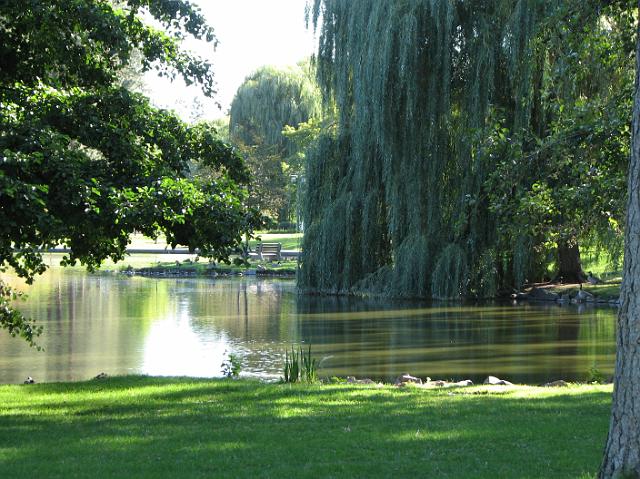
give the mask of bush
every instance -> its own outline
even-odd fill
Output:
[[[227,359],[225,359],[221,365],[221,370],[224,377],[229,378],[238,378],[242,368],[241,359],[239,355],[232,353],[230,353]]]

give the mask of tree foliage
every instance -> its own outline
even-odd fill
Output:
[[[626,24],[633,12],[633,3],[596,1],[542,2],[531,0],[458,1],[338,2],[316,0],[310,18],[320,32],[317,60],[318,77],[326,107],[337,111],[338,128],[323,135],[309,156],[301,285],[308,289],[335,292],[366,292],[396,296],[452,298],[495,295],[498,290],[520,286],[526,280],[541,278],[549,261],[549,244],[564,239],[605,238],[610,231],[617,232],[623,216],[620,184],[625,174],[629,80],[633,72],[631,30]],[[613,75],[603,80],[603,72],[612,68]]]
[[[516,230],[530,232],[539,250],[545,251],[545,244],[558,244],[558,250],[580,243],[611,252],[615,258],[621,251],[629,138],[629,126],[633,81],[633,48],[630,41],[634,36],[632,15],[633,9],[624,4],[601,9],[564,5],[546,22],[535,49],[544,61],[535,86],[539,98],[528,133],[528,148],[526,152],[513,154],[504,140],[493,136],[493,145],[505,153],[488,183],[491,189],[491,204],[508,238],[513,237]]]
[[[207,96],[215,93],[211,65],[181,49],[181,39],[187,34],[213,43],[216,39],[200,14],[187,1],[163,0],[129,0],[116,7],[109,1],[55,0],[49,2],[6,0],[0,3],[0,206],[0,268],[10,267],[29,282],[46,268],[41,254],[49,248],[64,244],[71,249],[62,264],[82,263],[93,269],[105,259],[122,260],[131,233],[137,230],[154,237],[163,232],[172,245],[181,244],[224,262],[256,222],[256,215],[245,208],[245,185],[249,176],[241,158],[206,125],[188,126],[171,112],[154,109],[146,98],[123,87],[119,77],[136,51],[144,71],[152,68],[169,77],[183,76],[187,82],[200,85]],[[3,293],[0,325],[33,341],[33,329],[12,311]],[[218,171],[215,181],[190,176],[188,166],[195,161]],[[141,20],[145,10],[163,27],[159,30]]]
[[[290,129],[313,123],[320,113],[320,101],[319,94],[308,63],[302,63],[294,67],[278,68],[266,66],[247,77],[238,90],[231,105],[229,129],[231,140],[245,156],[254,178],[251,195],[252,203],[273,218],[277,218],[281,222],[288,222],[296,198],[295,183],[291,182],[291,177],[300,177],[303,169],[304,150],[300,142],[302,134],[296,134]],[[289,127],[290,135],[285,135],[282,131]]]

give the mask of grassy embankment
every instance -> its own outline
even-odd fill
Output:
[[[583,284],[583,290],[593,294],[596,300],[615,300],[619,298],[620,294],[621,279],[619,278],[616,280],[612,280],[602,284],[593,285]],[[572,297],[575,297],[580,288],[578,284],[569,284],[565,285],[553,285],[548,289],[561,295],[568,294]]]
[[[176,275],[210,276],[214,274],[230,275],[243,274],[256,274],[257,269],[261,269],[260,274],[292,277],[295,276],[297,267],[297,260],[284,260],[277,262],[273,262],[254,260],[250,260],[248,265],[239,265],[219,263],[211,266],[206,260],[195,262],[191,257],[180,260],[168,261],[162,261],[163,258],[153,262],[146,261],[138,257],[132,262],[127,260],[118,266],[118,270],[124,272],[129,271],[139,274],[147,274],[151,275],[164,274],[171,276]]]
[[[161,237],[156,241],[141,235],[133,235],[130,248],[139,249],[158,250],[158,254],[134,254],[127,257],[121,262],[114,265],[111,261],[106,261],[102,269],[108,271],[114,270],[121,271],[132,270],[152,274],[162,273],[171,274],[177,274],[210,275],[214,272],[225,274],[235,274],[242,273],[248,270],[265,269],[270,273],[291,275],[295,274],[298,260],[292,259],[283,260],[277,263],[251,259],[249,265],[236,266],[219,263],[212,267],[206,259],[202,258],[197,261],[196,255],[184,254],[164,254],[163,249],[169,248]],[[253,251],[259,241],[268,242],[281,242],[283,250],[299,250],[302,237],[301,233],[278,234],[261,233],[257,236],[261,239],[254,239],[250,241],[250,246]]]
[[[282,244],[282,250],[299,250],[302,239],[302,233],[278,233],[258,232],[257,237],[249,241],[250,246],[254,251],[256,246],[259,242],[278,242]],[[166,243],[163,237],[159,237],[156,241],[139,234],[131,236],[131,242],[129,247],[134,248],[143,248],[163,250],[166,247],[170,248]]]
[[[595,477],[608,427],[611,387],[592,385],[555,389],[528,387],[477,387],[449,390],[343,385],[279,385],[245,381],[174,378],[123,377],[85,382],[0,386],[0,476],[9,478],[142,477],[351,477],[558,478]]]

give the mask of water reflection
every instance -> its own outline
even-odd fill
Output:
[[[434,306],[422,309],[402,309],[399,304],[370,304],[371,311],[356,311],[341,298],[331,300],[317,298],[304,300],[301,335],[317,344],[322,343],[322,353],[331,357],[330,368],[340,375],[355,374],[391,378],[403,371],[441,378],[480,380],[488,374],[505,376],[518,381],[533,383],[556,378],[582,379],[590,368],[595,366],[605,373],[611,373],[614,350],[614,311],[607,309],[581,309],[552,305],[530,306]]]
[[[30,375],[41,381],[88,379],[102,371],[112,374],[138,373],[160,375],[219,376],[221,363],[229,351],[241,356],[245,374],[278,378],[285,350],[290,344],[311,343],[316,356],[322,359],[322,374],[367,376],[389,380],[403,372],[435,378],[478,380],[490,373],[515,381],[534,383],[559,378],[581,380],[592,366],[609,375],[613,367],[615,310],[577,307],[491,305],[487,306],[453,305],[298,296],[291,281],[259,281],[251,279],[158,279],[86,274],[82,271],[53,268],[28,289],[29,298],[22,308],[46,327],[41,342],[47,351],[40,353],[0,332],[0,382],[18,382]]]

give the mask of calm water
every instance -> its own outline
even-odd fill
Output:
[[[491,305],[487,306],[432,306],[403,302],[387,302],[298,296],[293,281],[244,279],[161,279],[87,274],[80,271],[54,268],[28,289],[29,300],[20,307],[46,328],[39,341],[46,351],[38,352],[0,330],[0,383],[16,383],[31,375],[38,381],[83,380],[104,372],[111,375],[133,373],[157,375],[221,376],[220,365],[230,351],[242,357],[244,376],[279,377],[286,348],[292,344],[311,343],[315,357],[321,358],[321,375],[370,377],[389,380],[404,372],[434,378],[480,380],[490,373],[517,382],[535,383],[556,379],[582,379],[592,366],[610,375],[614,360],[615,309],[544,306]]]

